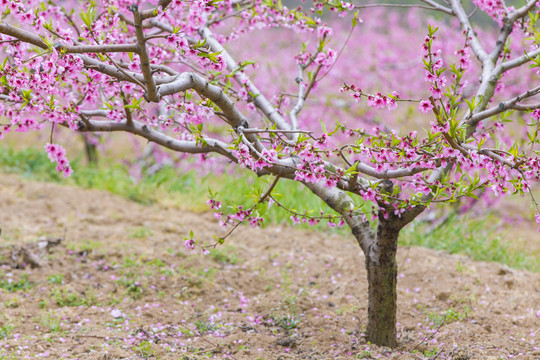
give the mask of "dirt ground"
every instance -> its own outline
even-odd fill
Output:
[[[399,252],[398,313],[399,348],[393,350],[369,345],[364,339],[367,305],[367,285],[362,254],[353,239],[296,230],[290,227],[270,227],[263,229],[240,227],[224,245],[207,255],[184,247],[184,238],[193,229],[197,241],[205,241],[221,231],[211,215],[197,215],[170,208],[143,206],[107,193],[50,184],[21,181],[18,177],[1,174],[0,179],[0,359],[243,359],[457,359],[540,359],[540,274],[510,269],[500,264],[475,262],[467,258],[422,248],[401,248]]]

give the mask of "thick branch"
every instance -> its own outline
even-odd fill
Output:
[[[138,49],[137,45],[131,44],[120,44],[98,45],[82,45],[72,46],[60,44],[55,46],[56,51],[63,51],[67,53],[112,53],[121,52],[119,53],[131,52],[138,53]],[[4,23],[0,23],[0,33],[14,37],[23,42],[30,43],[43,49],[47,49],[47,46],[40,37],[32,33]]]
[[[538,94],[540,93],[540,85],[519,95],[511,99],[501,103],[497,106],[472,115],[467,124],[471,127],[475,129],[479,122],[485,119],[496,115],[504,111],[511,109],[515,109],[520,111],[524,111],[536,109],[540,106],[540,104],[533,104],[529,105],[521,104],[516,104],[520,101]]]
[[[244,73],[238,70],[239,66],[224,47],[214,38],[211,32],[208,28],[203,28],[200,32],[201,37],[203,37],[213,52],[220,52],[225,58],[227,65],[229,71],[233,73],[236,80],[241,84],[245,84],[245,85],[252,96],[254,105],[261,110],[269,120],[282,130],[291,130],[291,126],[287,122],[279,113],[275,108],[258,89]],[[294,134],[290,134],[290,138],[293,138]]]
[[[245,117],[236,107],[232,100],[226,96],[223,90],[219,87],[211,84],[206,80],[197,74],[192,72],[187,72],[179,75],[175,81],[161,86],[159,90],[162,96],[170,95],[191,89],[193,89],[202,96],[209,99],[219,107],[231,125],[235,130],[240,127],[249,128],[249,122]],[[246,134],[245,136],[255,147],[260,152],[264,148],[255,134]]]
[[[32,44],[39,47],[43,49],[47,49],[48,48],[44,42],[42,41],[40,37],[34,34],[29,32],[1,22],[0,25],[0,33],[10,36],[14,37],[24,42]]]
[[[511,69],[522,65],[528,62],[533,58],[540,55],[540,49],[536,49],[517,58],[500,64],[496,68],[495,65],[497,59],[492,59],[489,56],[483,63],[483,67],[481,80],[481,84],[475,96],[481,103],[473,110],[473,115],[484,111],[488,105],[494,94],[497,82],[503,73]],[[467,137],[469,137],[475,132],[478,121],[475,126],[473,123],[467,129]],[[471,114],[467,113],[464,119],[466,121],[470,118]]]
[[[519,19],[525,17],[528,13],[536,4],[537,0],[529,0],[527,4],[513,12],[510,13],[507,17],[503,19],[503,25],[496,43],[495,47],[489,56],[492,61],[495,62],[498,60],[503,50],[509,35],[510,35],[513,30],[515,22]]]
[[[536,4],[537,0],[529,0],[527,4],[520,8],[510,13],[507,17],[503,19],[503,25],[496,43],[495,47],[489,56],[492,61],[495,62],[498,60],[503,50],[509,35],[510,35],[513,30],[515,22],[519,19],[525,17],[528,13]]]
[[[449,15],[454,15],[454,13],[452,9],[442,5],[433,0],[420,0],[423,2],[431,6],[437,10],[441,11]]]
[[[305,87],[303,81],[303,72],[306,68],[306,64],[299,64],[299,74],[296,80],[299,86],[298,99],[296,104],[289,114],[291,120],[292,128],[294,129],[298,129],[298,122],[297,117],[303,108],[306,100],[316,81],[317,81],[317,77],[323,65],[318,65],[316,69],[313,73],[310,82]],[[296,142],[296,137],[292,139]]]
[[[227,147],[228,145],[218,140],[205,138],[206,145],[200,146],[194,141],[177,140],[151,128],[149,126],[136,121],[132,121],[131,125],[126,122],[106,121],[88,120],[79,124],[79,131],[84,132],[109,132],[116,131],[129,132],[138,135],[167,148],[175,151],[195,154],[202,153],[218,153],[227,157],[236,163],[236,158]]]
[[[359,161],[356,165],[356,170],[361,173],[378,179],[382,179],[386,180],[399,178],[409,176],[428,170],[428,168],[420,167],[414,168],[409,170],[405,168],[401,169],[391,170],[387,170],[383,172],[379,172],[373,168]]]
[[[168,84],[160,86],[160,92],[162,96],[171,95],[191,89],[193,89],[202,96],[208,98],[218,106],[234,128],[242,127],[249,128],[249,123],[242,113],[238,110],[231,99],[229,99],[220,87],[211,84],[206,80],[197,74],[192,72],[187,72],[179,75],[176,80]]]
[[[159,102],[160,96],[155,83],[150,66],[150,62],[146,46],[146,42],[142,25],[143,18],[141,13],[136,5],[132,5],[133,16],[134,16],[135,31],[137,39],[139,51],[138,52],[140,60],[140,64],[143,74],[147,88],[146,96],[148,101],[155,102]]]
[[[461,0],[450,0],[453,12],[454,12],[467,36],[471,38],[471,46],[473,51],[478,59],[479,59],[483,64],[488,57],[487,53],[482,46],[479,41],[474,30],[470,24],[468,16],[465,11],[462,5]]]
[[[494,71],[495,75],[499,76],[503,73],[511,69],[522,65],[530,61],[539,55],[540,55],[540,47],[534,50],[519,57],[500,64],[496,67]]]

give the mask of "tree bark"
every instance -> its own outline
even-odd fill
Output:
[[[397,343],[396,333],[397,269],[396,255],[398,238],[400,230],[425,210],[425,206],[417,205],[410,208],[398,216],[394,214],[394,204],[380,203],[379,220],[376,232],[372,230],[369,222],[365,221],[363,216],[351,213],[351,209],[355,208],[354,201],[346,192],[336,188],[329,189],[319,184],[305,183],[308,188],[334,210],[343,215],[352,232],[365,255],[368,278],[368,312],[367,337],[368,341],[380,346],[396,347]]]
[[[86,157],[88,162],[88,164],[95,165],[98,163],[98,158],[96,145],[95,145],[87,138],[85,134],[82,134],[83,141],[84,141]]]
[[[397,264],[396,259],[398,235],[401,228],[400,219],[391,215],[386,219],[380,218],[375,241],[370,247],[366,257],[366,267],[368,275],[368,312],[367,337],[368,341],[380,346],[384,346],[395,347],[397,344],[396,331],[396,308],[397,294],[396,290],[397,280]]]

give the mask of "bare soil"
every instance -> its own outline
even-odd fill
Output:
[[[324,233],[299,231],[289,227],[239,228],[225,244],[207,255],[185,249],[184,238],[193,229],[197,241],[210,241],[212,235],[221,232],[211,214],[198,215],[171,208],[140,205],[104,192],[40,183],[22,181],[16,176],[0,175],[0,228],[0,359],[44,358],[49,359],[336,359],[498,359],[503,358],[540,359],[540,274],[516,270],[494,263],[474,262],[468,258],[422,248],[403,248],[399,249],[398,314],[399,347],[393,350],[367,344],[362,332],[366,325],[367,287],[363,256],[354,240]]]

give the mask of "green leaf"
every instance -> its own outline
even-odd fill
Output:
[[[356,11],[354,14],[353,18],[352,19],[352,27],[355,28],[358,22],[358,15],[359,11]]]
[[[81,12],[80,15],[81,18],[88,29],[92,28],[92,24],[94,21],[96,17],[96,12],[95,7],[92,6],[88,8],[89,9],[85,12]]]
[[[510,149],[508,151],[510,154],[517,158],[518,156],[519,151],[517,143],[514,143]]]

